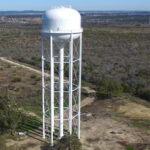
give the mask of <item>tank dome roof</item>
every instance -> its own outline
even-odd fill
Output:
[[[81,24],[81,17],[79,12],[71,8],[63,7],[55,7],[57,8],[53,8],[45,12],[42,18],[42,33],[67,33],[76,32],[80,32],[82,31]]]

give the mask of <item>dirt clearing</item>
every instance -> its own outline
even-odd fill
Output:
[[[82,109],[82,111],[88,114],[91,113],[91,115],[83,115],[82,119],[81,136],[81,140],[83,144],[83,150],[124,150],[127,146],[131,145],[136,150],[147,150],[150,146],[150,130],[146,130],[143,128],[138,128],[133,126],[131,122],[133,120],[127,120],[129,119],[121,115],[117,112],[118,108],[125,108],[131,104],[131,109],[129,106],[128,109],[129,111],[130,109],[134,111],[135,106],[137,106],[137,110],[139,107],[139,111],[138,116],[143,117],[145,113],[149,113],[150,109],[150,108],[144,106],[140,104],[132,103],[127,103],[124,107],[124,102],[123,104],[118,100],[113,99],[109,99],[107,100],[97,100],[92,103],[92,104],[87,106]],[[144,118],[148,119],[148,116]],[[140,118],[138,117],[138,119],[142,119]],[[144,112],[142,111],[145,110]]]
[[[83,146],[83,150],[125,150],[126,147],[131,145],[135,150],[148,150],[150,147],[150,105],[149,103],[139,99],[137,101],[128,95],[122,96],[111,99],[101,100],[97,100],[93,97],[86,97],[86,99],[82,101],[82,111],[81,134],[81,141]],[[38,91],[41,87],[40,75],[34,71],[34,74],[21,67],[17,67],[13,64],[10,65],[4,62],[0,62],[0,74],[1,78],[0,81],[1,87],[7,87],[9,92],[19,97],[21,94],[24,98],[25,92],[29,93],[34,90],[34,91]],[[41,128],[38,129],[33,131],[29,131],[27,135],[18,140],[11,139],[7,139],[6,142],[7,150],[46,150],[44,146],[50,141],[42,139],[42,132]],[[132,123],[132,121],[145,121],[144,124],[140,124],[140,128],[138,128],[137,122]],[[89,93],[95,94],[96,92],[86,87],[85,90]],[[32,112],[34,107],[32,106],[29,112],[30,112],[31,116],[34,112]],[[35,100],[36,103],[32,105],[42,107]],[[34,92],[33,94],[28,96],[28,98],[34,96]],[[17,79],[20,78],[19,82],[13,79]],[[35,112],[37,112],[37,107],[35,107]],[[36,100],[39,97],[35,97]],[[145,126],[149,128],[144,128]],[[38,111],[41,112],[41,110]]]
[[[118,110],[121,114],[122,112],[124,116],[134,119],[139,119],[150,120],[150,108],[147,107],[143,105],[129,102],[130,103],[125,104],[127,105],[121,106],[120,106]]]

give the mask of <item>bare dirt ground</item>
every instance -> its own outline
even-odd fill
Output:
[[[82,110],[81,137],[81,141],[83,146],[83,150],[124,150],[128,145],[132,145],[135,150],[150,150],[150,118],[149,114],[150,110],[150,104],[140,99],[138,99],[129,95],[124,96],[116,97],[112,99],[102,100],[97,100],[93,97],[87,97],[82,103]],[[41,128],[33,131],[29,131],[28,135],[22,137],[17,140],[7,139],[6,145],[8,150],[46,150],[45,145],[49,143],[48,139],[44,140],[42,138],[42,132]],[[4,62],[0,64],[1,64],[0,69],[1,75],[5,75],[2,73],[6,72],[6,68],[9,72],[7,71],[6,77],[1,77],[0,81],[1,85],[5,83],[5,78],[8,78],[8,80],[12,80],[10,78],[13,74],[17,75],[16,74],[15,70],[19,71],[19,74],[24,77],[21,79],[25,82],[25,78],[29,79],[28,83],[33,81],[30,77],[30,74],[23,70],[23,68],[19,66],[14,64],[13,63],[10,69]],[[138,120],[142,121],[147,124],[139,126],[136,123],[137,119]],[[84,89],[88,90],[88,94],[89,93],[94,91],[89,88],[85,87]],[[18,83],[15,86],[21,87],[19,86],[23,83]],[[41,86],[37,83],[38,87]],[[135,121],[133,125],[132,121]],[[33,70],[34,74],[36,72]],[[31,85],[34,86],[36,85]]]
[[[0,93],[2,88],[3,91],[5,89],[9,91],[9,93],[10,93],[16,96],[20,97],[24,95],[27,92],[31,91],[32,88],[32,91],[40,90],[41,88],[41,75],[33,71],[28,70],[16,64],[15,62],[9,63],[5,61],[0,57]],[[19,78],[21,80],[18,82],[12,82],[15,78]],[[35,76],[33,79],[32,76]]]
[[[104,100],[106,101],[98,100],[94,101],[91,105],[84,107],[82,111],[85,112],[91,113],[91,115],[82,117],[81,136],[81,140],[83,144],[83,150],[124,150],[126,146],[131,145],[136,149],[134,150],[145,150],[149,148],[150,148],[150,131],[145,129],[143,128],[145,127],[138,128],[132,125],[130,118],[131,119],[136,118],[136,113],[128,113],[128,118],[125,117],[127,112],[131,112],[130,111],[132,108],[130,106],[131,102],[126,100],[126,104],[124,104],[118,100],[114,99],[112,100]],[[150,111],[150,107],[147,107],[141,104],[136,104],[136,102],[132,102],[132,106],[138,105],[140,107],[133,107],[134,111],[138,113],[138,119],[144,120],[143,116],[145,116],[146,115],[148,110]],[[126,111],[124,108],[124,112],[123,112],[120,117],[120,107],[123,107],[124,105],[126,106]],[[145,118],[149,120],[150,118]],[[143,111],[143,109],[145,110],[147,111]]]
[[[33,131],[29,131],[27,136],[23,136],[21,140],[18,141],[10,139],[7,140],[6,146],[9,150],[11,147],[11,150],[19,150],[17,149],[22,150],[47,150],[47,146],[49,142],[48,139],[48,135],[47,137],[44,141],[44,139],[42,139],[42,129],[41,127],[38,129]],[[95,100],[92,98],[86,98],[81,105],[82,107],[92,103]]]
[[[113,100],[107,100],[103,101],[99,100],[95,100],[93,103],[88,105],[87,101],[87,106],[83,107],[82,112],[81,137],[82,146],[83,150],[125,150],[125,149],[128,145],[132,145],[135,149],[136,150],[149,150],[150,146],[150,131],[145,129],[144,127],[140,128],[133,126],[130,122],[129,118],[122,117],[118,116],[119,112],[117,109],[122,105],[112,101],[115,101]],[[44,140],[40,137],[42,137],[42,131],[39,129],[28,133],[28,136],[22,137],[24,138],[20,141],[8,140],[7,142],[7,146],[13,150],[18,150],[16,149],[25,150],[47,150],[47,147],[44,146],[48,144],[48,140]],[[142,106],[140,107],[145,107],[146,109],[150,109],[142,104],[138,104]]]

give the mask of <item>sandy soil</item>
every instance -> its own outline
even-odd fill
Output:
[[[141,143],[143,142],[143,138],[141,138],[141,132],[132,128],[128,127],[129,126],[118,121],[114,120],[110,118],[100,118],[98,119],[92,119],[87,121],[82,124],[82,130],[81,128],[82,133],[81,134],[82,138],[81,140],[83,144],[83,150],[123,150],[125,146],[120,143],[126,143],[130,144],[137,143]]]
[[[87,106],[82,110],[89,113],[91,113],[91,115],[87,115],[90,117],[84,116],[83,115],[82,120],[81,131],[82,131],[81,136],[81,141],[83,144],[83,150],[124,150],[127,145],[132,145],[134,146],[136,150],[144,150],[147,148],[146,147],[150,146],[150,131],[141,128],[141,129],[132,126],[128,120],[129,119],[124,118],[123,121],[116,113],[115,115],[114,107],[118,107],[117,104],[115,105],[113,101],[111,100],[106,100],[104,101],[99,100],[95,101],[91,104],[92,105]],[[146,108],[146,107],[140,104],[139,103],[139,107],[144,108],[150,110],[150,108]],[[142,116],[143,112],[139,110],[139,114]],[[144,119],[142,118],[137,118],[140,119]],[[130,102],[129,105],[130,107]]]
[[[150,120],[150,111],[149,107],[144,106],[140,104],[132,103],[134,102],[130,102],[125,105],[123,106],[120,106],[118,109],[119,112],[124,114],[124,116],[129,117],[133,119],[142,119],[140,118]]]

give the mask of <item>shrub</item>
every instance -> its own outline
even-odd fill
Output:
[[[4,70],[3,69],[3,67],[0,67],[0,71]]]
[[[41,62],[41,58],[39,57],[32,57],[31,59],[36,62]]]
[[[14,77],[11,82],[21,82],[21,78],[19,77]]]
[[[7,132],[7,131],[11,131],[11,133],[17,128],[19,127],[19,123],[21,120],[23,115],[22,114],[18,109],[17,107],[16,100],[12,97],[11,97],[8,95],[3,95],[5,96],[0,96],[0,132],[1,134]]]
[[[36,117],[30,116],[23,114],[19,108],[18,103],[18,101],[13,97],[7,94],[0,96],[0,134],[7,133],[5,132],[13,134],[16,131],[25,131],[37,129],[40,125],[41,127],[41,121],[39,121]]]
[[[34,74],[33,73],[30,77],[33,79],[35,79],[37,76]]]
[[[132,86],[126,83],[124,83],[122,84],[123,90],[123,92],[128,93],[134,92],[132,91],[134,90]]]
[[[37,85],[37,82],[36,81],[31,84],[33,85]]]
[[[32,57],[31,60],[30,64],[33,65],[37,65],[41,63],[41,58],[39,57]]]
[[[10,63],[7,67],[7,68],[11,68],[11,67]]]
[[[81,149],[82,146],[78,138],[76,137],[78,136],[72,135],[73,136],[67,135],[65,136],[59,141],[58,142],[56,146],[55,145],[56,150],[81,150],[82,148]]]
[[[45,62],[45,69],[48,70],[49,70],[50,66],[51,65],[47,62]]]
[[[9,91],[10,90],[15,90],[16,87],[14,85],[10,84],[8,86]]]
[[[130,145],[129,145],[124,149],[127,150],[134,150],[134,147]]]
[[[123,92],[123,88],[121,84],[122,83],[117,82],[119,81],[108,79],[104,79],[102,80],[101,80],[98,86],[97,91],[97,98],[105,98],[103,99],[108,98],[110,98],[114,96],[116,96],[121,93]]]
[[[36,80],[36,81],[40,81],[41,79],[41,77],[37,77]]]
[[[136,95],[141,98],[146,100],[150,101],[150,89],[146,88],[141,88],[143,87],[139,88],[136,90]]]
[[[26,62],[24,57],[19,57],[19,55],[16,59],[21,62],[25,63]]]

